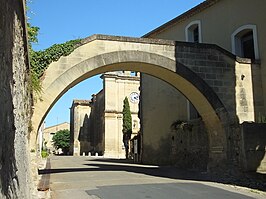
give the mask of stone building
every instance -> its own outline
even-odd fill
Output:
[[[71,105],[70,112],[70,154],[76,155],[80,155],[81,150],[81,146],[82,147],[87,144],[88,146],[88,142],[85,138],[85,140],[83,139],[87,136],[88,128],[88,119],[90,115],[91,109],[89,100],[73,100],[72,107]]]
[[[200,63],[200,58],[196,51],[189,56],[190,60],[185,60],[187,57],[177,54],[178,61],[186,66],[190,66],[194,71],[199,72],[220,98],[235,98],[235,102],[226,104],[226,100],[222,102],[228,107],[227,111],[238,117],[229,119],[236,122],[238,119],[240,124],[246,121],[253,122],[261,122],[266,115],[266,79],[264,78],[266,73],[266,45],[265,47],[266,40],[264,36],[266,33],[266,28],[264,23],[266,2],[259,0],[252,1],[246,0],[207,0],[202,3],[168,22],[155,29],[143,36],[145,38],[150,38],[165,39],[177,41],[192,42],[197,46],[197,43],[204,43],[215,44],[221,47],[235,55],[252,64],[252,90],[249,92],[243,82],[244,78],[250,78],[243,75],[248,68],[242,66],[242,74],[236,74],[234,78],[239,77],[236,82],[241,89],[232,91],[234,96],[230,96],[230,91],[226,85],[221,85],[218,80],[225,72],[223,69],[218,67],[206,70],[204,67],[192,67]],[[174,88],[162,81],[146,74],[141,74],[141,105],[144,160],[147,162],[165,162],[157,156],[170,160],[171,132],[170,126],[174,121],[179,120],[187,122],[197,118],[200,124],[200,117],[194,109],[193,105],[180,93],[176,92]],[[208,147],[207,138],[199,145]],[[196,143],[195,147],[200,151],[205,150]],[[160,150],[164,145],[168,145],[169,150]],[[187,155],[198,155],[193,151],[189,151]],[[242,108],[236,108],[237,103],[243,104]],[[208,58],[214,61],[217,57],[213,56]],[[187,148],[189,150],[193,148],[193,145]],[[194,137],[186,138],[190,141]],[[203,61],[203,65],[209,64]],[[252,103],[247,103],[247,99]],[[160,119],[156,116],[160,114]]]
[[[74,100],[71,109],[71,117],[70,126],[72,147],[71,151],[74,155],[87,154],[90,152],[93,155],[97,153],[106,157],[119,158],[125,158],[125,149],[123,144],[122,121],[123,117],[122,113],[123,107],[123,100],[128,97],[130,104],[132,119],[132,137],[136,135],[140,128],[140,122],[138,117],[139,103],[139,85],[140,87],[139,78],[140,80],[139,73],[135,73],[128,71],[122,71],[118,72],[109,72],[102,75],[103,83],[103,90],[92,96],[92,100]]]

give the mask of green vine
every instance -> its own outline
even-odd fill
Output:
[[[80,46],[81,39],[76,39],[78,40],[73,40],[66,42],[62,44],[55,44],[52,46],[42,51],[35,51],[31,50],[30,55],[30,61],[33,79],[40,79],[44,72],[52,62],[58,61],[60,57],[65,56],[66,56],[72,53],[76,47]]]
[[[41,78],[45,71],[52,62],[58,61],[60,57],[69,55],[69,54],[73,52],[75,48],[79,47],[81,44],[81,39],[79,39],[68,41],[62,44],[55,44],[52,46],[44,50],[40,51],[34,51],[32,47],[33,42],[34,43],[38,43],[38,39],[39,27],[35,26],[32,26],[29,21],[29,17],[27,17],[27,27],[29,46],[30,69],[30,80],[29,89],[34,92],[36,96],[40,97],[42,90],[41,82]],[[28,15],[29,9],[28,5],[29,1],[30,0],[26,0],[26,7],[27,13]]]

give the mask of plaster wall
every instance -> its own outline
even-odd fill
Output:
[[[141,103],[142,117],[141,126],[143,134],[143,149],[145,154],[145,147],[149,146],[159,151],[160,147],[162,152],[168,153],[162,149],[160,141],[161,140],[169,136],[171,132],[171,124],[178,119],[182,120],[186,120],[187,118],[186,106],[183,105],[186,103],[186,100],[180,92],[176,89],[170,86],[165,82],[156,78],[142,73],[141,75],[142,79],[141,83],[141,87],[145,85],[145,89],[149,90],[155,88],[154,92],[141,92]],[[167,154],[163,154],[165,155],[160,155],[158,159],[162,157]],[[150,82],[154,82],[156,84],[150,84]],[[162,106],[165,109],[161,109]]]

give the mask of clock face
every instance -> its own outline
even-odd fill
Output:
[[[139,94],[136,92],[132,92],[130,95],[130,101],[133,103],[138,103],[139,101]]]

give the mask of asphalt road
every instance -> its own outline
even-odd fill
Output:
[[[262,198],[266,198],[266,194],[255,191],[234,186],[205,181],[200,177],[198,173],[188,173],[179,171],[175,168],[171,167],[162,167],[133,164],[128,163],[124,160],[105,159],[100,157],[96,158],[86,157],[56,156],[50,157],[51,169],[42,170],[40,173],[49,176],[51,194],[53,199],[129,199],[199,199],[239,199]]]

